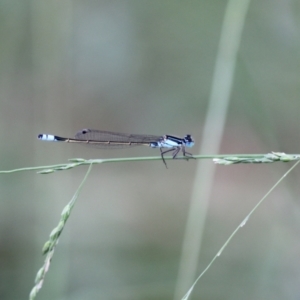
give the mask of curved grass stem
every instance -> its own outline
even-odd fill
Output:
[[[66,206],[61,213],[61,217],[58,224],[52,231],[49,236],[49,240],[45,243],[42,251],[45,256],[44,264],[37,273],[35,280],[35,284],[30,293],[29,298],[31,300],[35,299],[37,294],[42,287],[47,272],[48,272],[52,258],[54,254],[55,246],[58,244],[59,238],[61,234],[70,215],[72,210],[81,190],[89,175],[91,171],[93,163],[91,163],[87,172],[84,178],[79,186],[76,191],[70,202]]]

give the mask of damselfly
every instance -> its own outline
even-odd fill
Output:
[[[66,138],[49,134],[39,134],[38,139],[46,141],[58,141],[72,143],[79,143],[89,145],[100,148],[106,148],[110,149],[115,148],[123,148],[143,145],[153,148],[160,148],[161,157],[166,167],[167,167],[164,157],[165,153],[172,152],[173,159],[175,159],[180,151],[182,151],[183,155],[186,159],[193,158],[192,154],[185,150],[186,147],[191,147],[195,144],[192,136],[188,134],[182,138],[170,135],[157,136],[153,135],[129,134],[106,131],[89,129],[83,129],[76,134],[74,138]],[[162,149],[167,148],[167,151]]]

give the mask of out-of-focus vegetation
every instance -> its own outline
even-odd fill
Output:
[[[14,1],[2,0],[0,7],[0,170],[61,163],[72,157],[89,158],[160,155],[157,149],[138,148],[108,151],[67,144],[43,143],[36,139],[37,134],[45,132],[71,137],[82,127],[133,133],[193,135],[197,143],[191,152],[198,153],[215,64],[226,1],[151,1],[139,0],[117,1]],[[131,299],[173,299],[186,221],[197,161],[168,161],[168,171],[160,161],[100,165],[94,167],[62,235],[43,288],[36,299]],[[272,151],[300,153],[299,135],[300,87],[300,2],[280,0],[274,1],[261,0],[250,3],[239,49],[229,112],[220,153],[266,153]],[[299,299],[300,241],[299,169],[296,169],[260,208],[198,284],[191,299]],[[87,171],[83,168],[39,176],[35,172],[0,175],[0,299],[25,299],[33,285],[34,276],[42,263],[41,249],[51,230],[57,224],[62,209],[72,196]],[[234,229],[272,185],[288,168],[289,164],[218,166],[207,218],[198,269],[200,273]]]

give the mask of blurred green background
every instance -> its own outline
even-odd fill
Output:
[[[95,1],[45,0],[17,1],[0,0],[0,170],[62,163],[73,157],[102,158],[159,155],[159,150],[144,148],[108,151],[93,149],[67,144],[39,142],[36,137],[40,132],[72,137],[79,129],[90,128],[131,133],[193,135],[196,141],[193,153],[198,155],[223,20],[227,1],[163,1],[153,0]],[[198,161],[169,161],[167,171],[160,160],[99,165],[94,167],[61,237],[43,287],[36,299],[150,299],[173,299],[176,283],[184,233],[192,188],[199,183],[194,181]],[[300,2],[281,0],[251,1],[247,14],[237,60],[227,119],[220,153],[267,153],[271,151],[299,153],[300,69]],[[300,171],[298,167],[284,181],[248,222],[196,286],[192,299],[300,299],[300,223],[299,188]],[[87,170],[83,167],[43,176],[30,171],[0,176],[0,299],[26,299],[32,287],[36,273],[43,263],[41,248],[58,221],[63,208],[71,198]],[[198,268],[199,275],[231,233],[258,201],[291,165],[278,164],[218,166],[206,220]]]

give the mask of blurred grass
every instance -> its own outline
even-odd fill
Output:
[[[200,153],[217,153],[219,152],[230,103],[230,99],[233,83],[238,51],[240,47],[242,34],[250,1],[242,1],[230,0],[227,5],[224,17],[213,76],[211,91],[209,99],[207,113],[204,124],[203,135],[201,142]],[[198,162],[194,182],[184,238],[182,248],[182,254],[179,267],[178,278],[174,299],[179,299],[183,294],[185,300],[187,300],[192,292],[195,283],[191,284],[198,277],[196,273],[202,245],[203,235],[210,197],[212,192],[216,167],[214,165],[203,162]]]
[[[198,142],[201,138],[226,2],[216,1],[163,2],[159,1],[26,1],[18,2],[5,0],[0,2],[0,138],[1,170],[63,162],[72,157],[92,158],[154,155],[151,149],[109,153],[66,145],[39,144],[35,136],[42,131],[66,135],[87,127],[137,133],[161,134],[170,133],[181,135],[191,133]],[[155,299],[171,299],[174,291],[181,246],[196,168],[193,162],[172,161],[166,171],[160,161],[102,166],[93,172],[79,201],[61,240],[48,277],[38,299]],[[298,152],[299,70],[299,3],[295,1],[264,1],[250,3],[241,43],[229,110],[220,153],[266,153],[271,151]],[[192,298],[235,299],[297,299],[299,294],[298,274],[299,232],[298,170],[293,174],[253,217],[253,221],[223,254],[198,285]],[[84,169],[47,176],[16,174],[0,176],[0,299],[23,299],[32,286],[34,276],[43,261],[40,249],[62,209],[82,179]],[[268,189],[277,176],[287,170],[287,164],[218,167],[209,205],[198,270],[202,270],[246,213]]]

